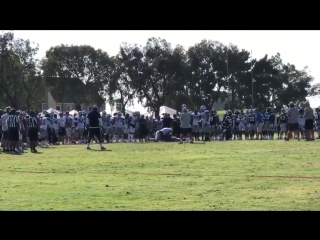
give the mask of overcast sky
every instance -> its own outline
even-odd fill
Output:
[[[204,39],[219,41],[225,44],[231,43],[237,45],[241,50],[242,48],[253,52],[253,58],[262,58],[266,53],[270,56],[274,55],[279,52],[284,62],[294,64],[299,70],[308,65],[310,73],[315,79],[314,83],[320,83],[320,31],[253,31],[216,31],[212,30],[202,31],[180,31],[176,30],[156,31],[152,30],[138,31],[130,30],[109,31],[105,30],[97,31],[43,31],[40,30],[36,31],[14,31],[16,37],[30,40],[39,44],[39,49],[38,58],[44,57],[45,53],[50,47],[62,44],[75,45],[81,45],[83,44],[90,45],[95,48],[100,48],[112,56],[118,53],[121,42],[136,43],[140,45],[144,45],[149,37],[158,37],[166,39],[173,47],[179,44],[187,48],[199,42]],[[143,111],[142,107],[137,105],[134,109]],[[128,108],[133,110],[133,107]]]

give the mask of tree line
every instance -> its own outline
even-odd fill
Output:
[[[231,44],[227,46],[218,41],[204,40],[187,49],[180,45],[173,47],[165,39],[155,38],[149,38],[144,46],[127,43],[122,43],[116,56],[109,56],[108,52],[85,45],[77,46],[58,45],[52,47],[46,51],[46,55],[41,59],[35,58],[40,47],[25,39],[16,39],[13,32],[0,33],[0,105],[9,105],[18,109],[37,109],[44,96],[44,89],[49,89],[55,100],[59,102],[67,95],[75,102],[78,109],[84,104],[95,104],[102,105],[105,101],[117,109],[123,111],[137,99],[152,112],[159,112],[160,107],[164,105],[176,109],[180,109],[182,104],[187,104],[190,109],[198,109],[202,105],[210,107],[219,100],[229,100],[224,108],[238,109],[256,107],[266,107],[270,106],[281,107],[291,101],[298,102],[305,101],[306,96],[320,93],[318,84],[311,85],[313,78],[308,72],[307,67],[299,70],[292,64],[283,62],[279,53],[270,57],[266,55],[260,59],[252,59],[249,51],[239,48],[235,45]]]

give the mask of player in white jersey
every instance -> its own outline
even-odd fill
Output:
[[[72,132],[72,128],[73,120],[69,114],[69,112],[66,112],[65,121],[66,137],[66,143],[70,144],[71,142]]]
[[[195,139],[199,140],[199,122],[201,118],[201,113],[199,113],[196,109],[192,115],[191,114],[192,118],[192,134]]]
[[[101,117],[102,121],[103,134],[105,138],[105,139],[108,143],[107,136],[106,138],[108,131],[108,120],[109,120],[107,116],[108,116],[106,112],[107,111],[102,111]]]
[[[50,127],[49,125],[47,130],[48,134],[48,137],[49,145],[52,145],[53,143],[53,139],[54,141],[53,137],[54,135],[53,131],[54,133],[53,124],[53,115],[54,114],[50,113],[49,112],[47,120],[50,122]]]
[[[61,141],[63,145],[64,144],[66,139],[66,120],[63,115],[62,113],[59,114],[60,118],[58,119],[59,129],[59,133],[60,143]]]
[[[115,119],[115,132],[116,142],[120,142],[119,141],[120,138],[123,142],[124,128],[124,118],[122,117],[122,113],[120,112],[118,112],[117,117]]]
[[[79,116],[77,120],[78,136],[78,143],[80,144],[84,143],[84,133],[85,123],[86,119],[84,118],[83,113],[81,110],[79,113]]]
[[[202,126],[204,137],[204,141],[208,141],[211,139],[209,138],[210,132],[210,118],[209,114],[210,116],[210,111],[205,109],[207,108],[203,105],[202,105],[200,109],[201,111],[202,116],[201,118],[202,122]]]
[[[48,119],[49,116],[47,112],[44,112],[45,116],[41,118],[40,133],[40,146],[43,147],[48,147],[47,137],[48,135],[48,128],[52,128],[50,121]]]
[[[78,120],[79,116],[78,118],[77,114],[73,114],[75,115],[72,118],[73,122],[72,120],[72,130],[71,141],[72,143],[76,143],[78,134]]]
[[[155,120],[155,125],[156,131],[160,131],[162,128],[162,119],[160,119],[160,116],[157,116]]]
[[[136,124],[138,120],[137,120],[135,116],[131,116],[129,117],[129,121],[128,123],[129,129],[128,142],[133,142],[135,141],[134,134],[136,130]]]
[[[240,120],[239,127],[239,139],[242,140],[242,134],[246,135],[245,136],[245,140],[248,140],[248,118],[247,114],[244,113],[242,109],[239,116]]]
[[[113,141],[113,136],[114,132],[113,121],[111,114],[107,114],[106,125],[106,139],[108,143],[112,143]]]
[[[59,124],[57,116],[57,114],[54,114],[53,119],[52,118],[53,123],[52,126],[53,124],[54,134],[54,143],[55,145],[59,143],[56,142],[58,142],[59,132]]]

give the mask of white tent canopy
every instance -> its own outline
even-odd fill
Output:
[[[51,113],[59,115],[61,112],[55,109],[51,108],[50,108],[46,110],[48,113]]]
[[[312,108],[316,108],[320,106],[320,95],[316,95],[318,96],[306,97],[306,98],[309,102],[310,103],[310,107]]]
[[[133,111],[126,109],[125,110],[125,114],[133,115],[134,111]]]
[[[170,114],[170,116],[174,116],[172,115],[177,114],[177,110],[170,108],[166,106],[161,106],[160,109],[159,114],[160,116],[164,113]]]
[[[79,112],[75,110],[73,110],[69,112],[69,115],[72,115],[77,114],[78,116]]]

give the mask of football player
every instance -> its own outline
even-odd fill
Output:
[[[239,128],[240,122],[240,117],[241,119],[240,112],[237,110],[235,110],[234,114],[232,115],[233,125],[233,129],[234,131],[233,136],[234,134],[233,140],[240,140]]]
[[[219,115],[218,115],[216,110],[215,109],[211,109],[213,110],[210,113],[210,134],[211,140],[219,140],[218,131],[218,126],[220,125],[219,120]]]
[[[250,140],[254,140],[254,136],[257,128],[256,125],[256,117],[253,111],[253,109],[251,109],[249,110],[248,121],[248,129],[250,137],[249,138]]]
[[[199,141],[199,121],[201,118],[201,113],[199,113],[196,109],[192,115],[191,114],[192,118],[192,135],[194,139],[195,137],[195,140]]]

